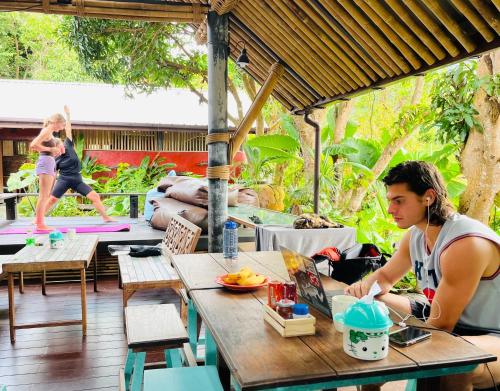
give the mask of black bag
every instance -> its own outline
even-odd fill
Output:
[[[134,245],[130,246],[130,251],[129,255],[132,257],[142,257],[157,256],[162,255],[162,250],[160,247],[156,246],[137,245]]]
[[[351,284],[359,280],[365,275],[382,267],[387,261],[384,255],[379,250],[376,245],[367,243],[368,244],[358,244],[341,252],[339,261],[329,262],[329,271],[332,266],[332,270],[330,276],[335,280],[343,282],[347,284]]]

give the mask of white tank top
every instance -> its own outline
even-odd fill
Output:
[[[438,235],[436,242],[431,254],[427,253],[424,233],[416,227],[411,227],[410,250],[411,263],[419,285],[427,298],[431,303],[442,276],[440,265],[440,257],[442,252],[454,242],[465,237],[480,237],[488,239],[500,246],[500,237],[491,229],[478,221],[457,213],[447,219]],[[493,275],[487,278],[481,278],[477,290],[459,318],[457,325],[488,331],[500,332],[500,311],[498,306],[500,295],[500,266]]]

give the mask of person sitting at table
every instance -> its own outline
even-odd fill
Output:
[[[55,160],[56,168],[58,172],[58,176],[52,191],[45,210],[48,211],[63,195],[68,189],[72,190],[91,200],[96,209],[101,216],[104,222],[113,222],[117,220],[107,215],[105,208],[98,194],[87,184],[83,180],[81,173],[81,163],[76,153],[72,136],[72,131],[70,119],[70,110],[66,105],[64,109],[66,116],[66,123],[65,128],[66,138],[63,145],[62,152]],[[62,143],[60,139],[56,139],[57,144]]]
[[[389,203],[388,213],[392,215],[399,228],[410,228],[403,238],[397,251],[387,264],[364,279],[347,287],[344,292],[359,298],[367,294],[373,283],[377,281],[383,291],[377,298],[393,309],[412,315],[427,322],[431,326],[458,334],[484,351],[500,357],[500,313],[498,305],[500,290],[500,237],[488,227],[473,219],[454,212],[448,200],[443,178],[434,165],[421,161],[407,161],[392,168],[383,180],[386,186]],[[447,390],[462,390],[485,389],[493,387],[493,379],[496,384],[500,383],[500,360],[487,364],[481,364],[471,373],[442,377],[441,388]],[[410,269],[414,270],[418,283],[425,296],[423,302],[388,293],[392,286],[404,276]]]

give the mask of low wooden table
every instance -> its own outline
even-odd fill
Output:
[[[387,359],[375,361],[364,361],[353,358],[344,353],[342,345],[342,334],[336,331],[330,318],[311,308],[311,312],[317,319],[315,336],[283,338],[263,320],[263,306],[267,301],[267,289],[246,293],[234,293],[214,286],[212,278],[226,268],[221,254],[196,254],[189,256],[173,256],[173,262],[192,300],[191,306],[196,309],[206,325],[206,365],[217,364],[223,385],[227,391],[230,386],[230,374],[234,377],[236,390],[313,390],[407,379],[418,379],[418,390],[432,390],[439,389],[440,376],[472,371],[477,364],[493,361],[497,358],[458,338],[443,331],[433,330],[430,340],[405,348],[396,348],[391,345]],[[249,252],[239,254],[240,265],[248,265],[258,272],[280,280],[289,278],[280,252]],[[325,277],[324,282],[326,289],[337,289],[344,285]],[[190,272],[192,265],[198,265],[198,270]],[[415,321],[415,325],[423,325],[420,321]]]
[[[50,249],[47,237],[42,242],[43,246],[35,246],[25,247],[2,264],[2,268],[8,275],[9,316],[10,334],[11,342],[14,343],[16,338],[16,329],[47,327],[81,324],[83,336],[85,336],[87,330],[86,307],[86,273],[85,269],[89,266],[96,249],[98,241],[98,235],[79,235],[77,239],[71,240],[65,240],[63,248],[57,249]],[[45,270],[75,270],[80,269],[81,285],[81,296],[82,316],[82,320],[63,320],[50,322],[16,325],[15,320],[14,287],[14,273],[19,272],[42,272]]]
[[[120,274],[123,291],[123,306],[126,307],[129,299],[137,290],[167,288],[180,289],[182,285],[176,271],[170,265],[165,256],[143,257],[145,258],[135,257],[131,257],[128,255],[119,255],[118,258]]]

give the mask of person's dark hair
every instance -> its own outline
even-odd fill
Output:
[[[447,197],[447,191],[442,176],[434,165],[423,161],[408,161],[399,164],[389,170],[388,174],[382,179],[386,186],[403,183],[408,185],[409,190],[422,197],[428,189],[433,189],[436,195],[436,199],[429,208],[430,215],[429,219],[430,225],[443,225],[445,221],[452,211],[452,207]]]

